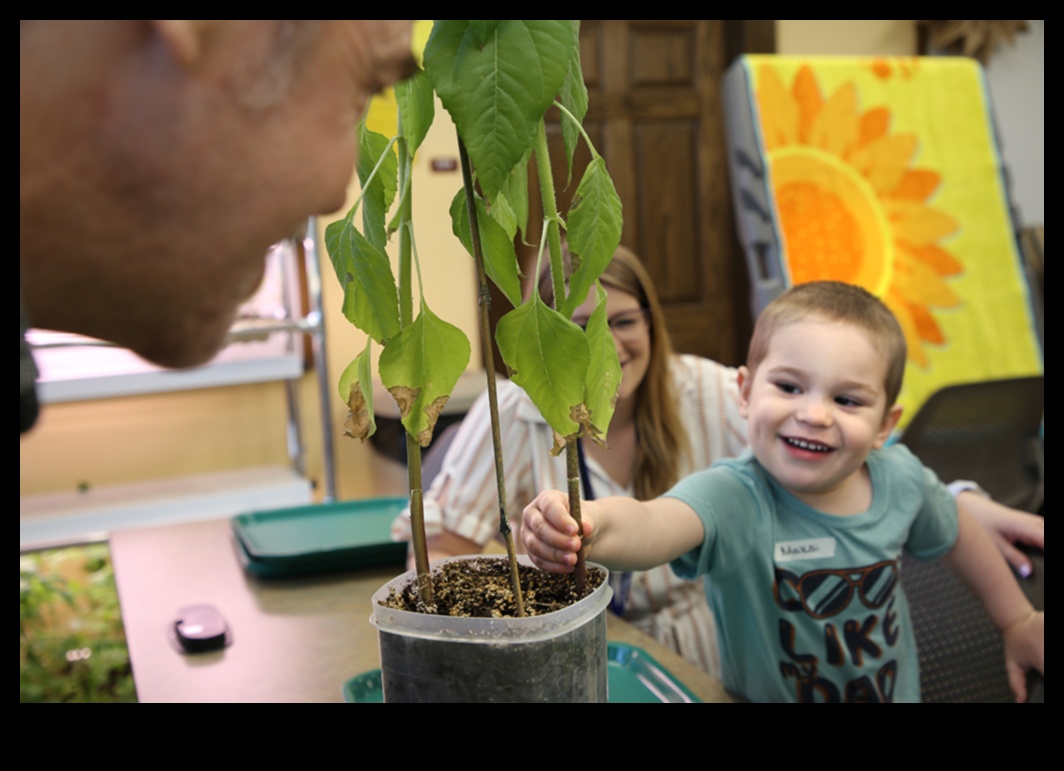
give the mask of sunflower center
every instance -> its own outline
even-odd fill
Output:
[[[889,225],[873,188],[855,169],[836,156],[809,147],[788,147],[771,153],[769,157],[777,207],[781,222],[785,252],[793,284],[819,280],[837,280],[861,286],[878,296],[884,296],[893,276],[894,248]]]

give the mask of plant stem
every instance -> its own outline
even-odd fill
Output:
[[[541,120],[537,129],[534,151],[536,159],[544,215],[548,222],[548,239],[555,309],[562,307],[564,298],[567,296],[561,248],[560,228],[556,194],[553,179],[544,121]],[[581,539],[583,535],[580,492],[578,437],[566,438],[567,473],[570,513],[576,522]],[[580,548],[574,573],[577,591],[581,596],[586,588],[587,574],[585,548]]]
[[[512,588],[516,604],[518,617],[525,617],[525,612],[513,536],[508,520],[503,458],[493,350],[491,343],[490,316],[491,299],[487,282],[470,161],[464,144],[459,136],[458,140],[463,177],[478,284],[480,333],[488,391],[500,516],[500,533],[505,540],[510,567]]]
[[[421,448],[417,440],[407,431],[406,436],[408,475],[413,545],[419,595],[426,612],[435,612],[434,591],[430,572],[424,518],[421,459]],[[400,189],[407,191],[400,203],[399,218],[399,241],[400,327],[405,328],[413,322],[412,283],[412,231],[409,225],[412,220],[412,196],[406,184],[412,171],[412,162],[405,140],[400,139],[398,146],[399,176]],[[399,133],[402,137],[400,116]]]
[[[408,476],[410,491],[410,503],[412,526],[412,541],[415,557],[418,591],[425,612],[435,613],[434,589],[429,567],[427,541],[425,533],[421,459],[421,448],[416,439],[407,432],[406,437]]]
[[[399,309],[400,327],[405,328],[413,322],[412,281],[412,239],[408,228],[403,226],[412,221],[412,193],[408,191],[402,198],[398,215],[399,223],[398,233],[399,237]],[[406,190],[406,184],[411,172],[411,160],[405,140],[400,140],[398,146],[399,186],[400,190]]]
[[[355,215],[370,185],[375,178],[381,167],[388,153],[398,140],[398,137],[394,137],[389,142],[377,163],[371,171],[369,176],[361,187],[361,190],[355,202],[344,218],[349,221],[353,221]]]
[[[600,157],[590,137],[582,124],[571,111],[566,108],[561,102],[556,100],[554,104],[562,114],[563,118],[568,118],[577,128],[583,137],[586,145],[594,158]]]

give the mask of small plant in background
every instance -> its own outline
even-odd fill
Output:
[[[20,556],[20,703],[65,702],[136,702],[136,696],[108,548],[103,544],[28,554]]]

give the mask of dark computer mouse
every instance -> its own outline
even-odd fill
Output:
[[[218,650],[230,644],[231,636],[225,619],[217,609],[210,605],[199,605],[180,609],[172,625],[171,640],[180,652],[189,653],[200,653]]]

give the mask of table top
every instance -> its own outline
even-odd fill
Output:
[[[238,563],[228,519],[178,525],[114,532],[111,537],[112,557],[138,697],[143,702],[342,702],[341,686],[353,676],[380,666],[375,628],[369,623],[371,595],[398,572],[395,566],[301,578],[263,580],[247,574]],[[705,702],[731,701],[720,682],[625,622],[609,614],[608,639],[642,648]],[[232,636],[231,645],[221,651],[194,655],[181,655],[171,647],[167,635],[180,608],[204,604],[214,605],[227,620]]]

